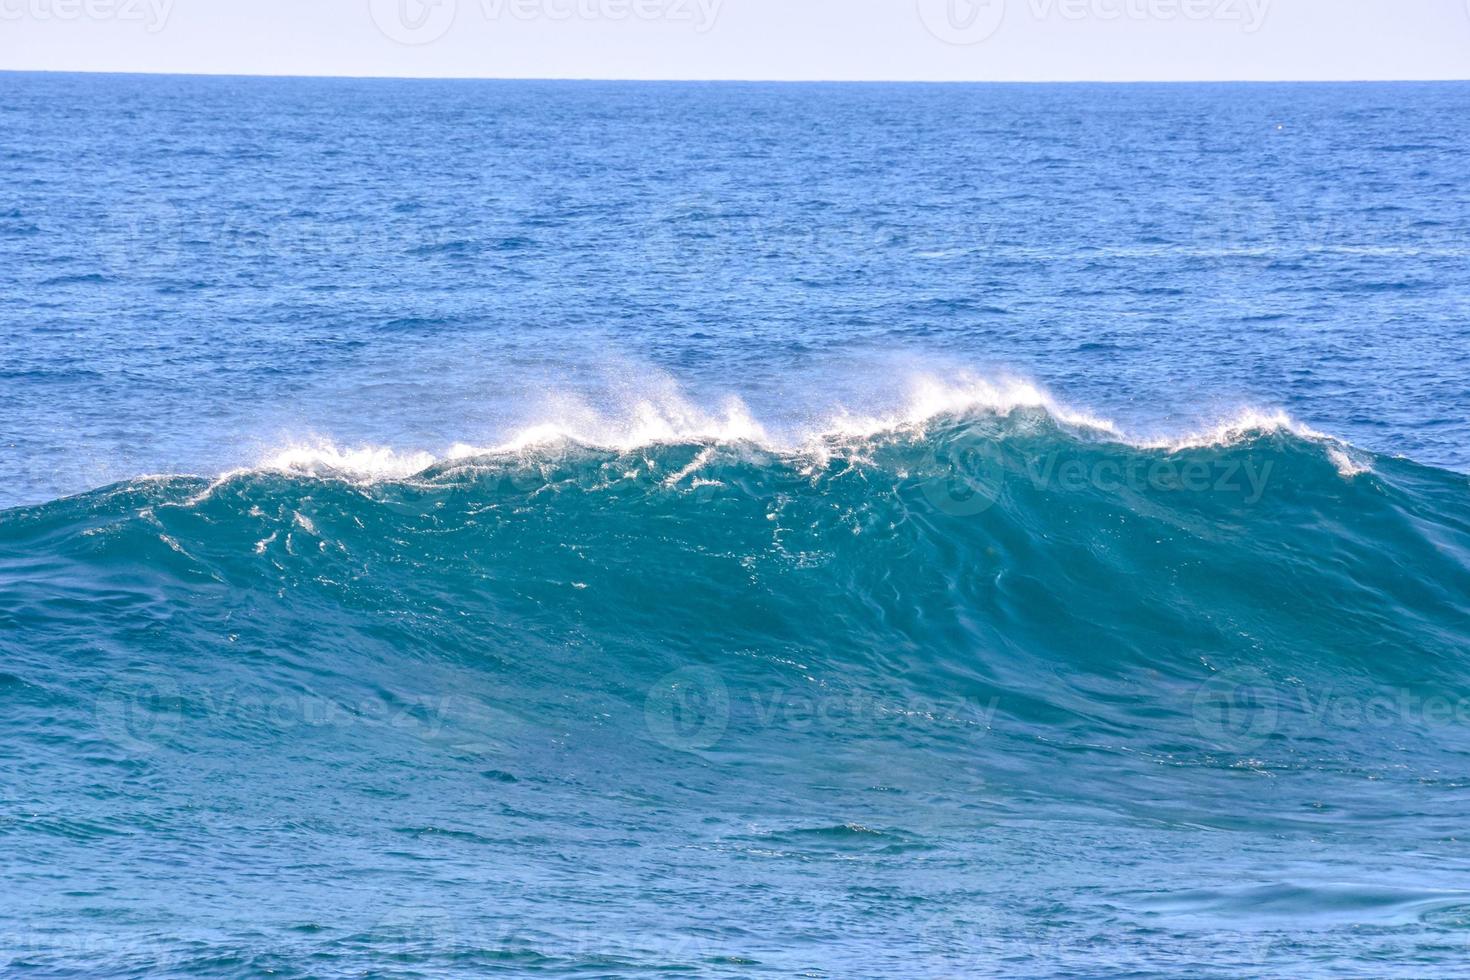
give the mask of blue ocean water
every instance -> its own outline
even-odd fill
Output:
[[[1470,962],[1470,476],[1469,85],[961,86],[417,82],[0,74],[0,774],[0,970],[30,976],[1019,976],[1464,975]]]

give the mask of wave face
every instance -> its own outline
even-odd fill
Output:
[[[411,473],[281,469],[142,480],[0,515],[0,696],[10,733],[0,771],[17,806],[2,826],[26,912],[6,913],[11,964],[46,972],[351,974],[388,962],[422,975],[463,972],[791,974],[819,961],[835,975],[968,975],[1132,968],[1258,972],[1281,955],[1324,966],[1363,955],[1428,971],[1462,961],[1470,903],[1462,875],[1463,761],[1470,748],[1470,485],[1458,474],[1362,453],[1278,427],[1240,431],[1227,441],[1152,448],[1079,432],[1041,407],[938,415],[922,426],[830,441],[826,453],[788,452],[737,439],[597,449],[569,442],[440,460]],[[233,894],[204,901],[227,870]]]

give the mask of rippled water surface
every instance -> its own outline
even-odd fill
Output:
[[[0,971],[33,976],[644,976],[1458,975],[1469,961],[1470,644],[1470,303],[1470,85],[946,86],[382,82],[0,75],[0,607]]]

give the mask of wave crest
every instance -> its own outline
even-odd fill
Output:
[[[437,467],[460,465],[473,460],[520,462],[576,449],[634,454],[664,446],[741,446],[782,457],[824,464],[837,454],[867,460],[874,446],[895,440],[923,440],[935,432],[984,422],[987,437],[1002,438],[1049,428],[1080,440],[1116,444],[1138,450],[1171,452],[1234,445],[1263,436],[1285,434],[1329,447],[1335,466],[1346,477],[1372,470],[1368,455],[1296,420],[1283,411],[1247,408],[1204,426],[1177,433],[1134,433],[1104,416],[1067,405],[1033,382],[1016,378],[991,380],[964,373],[944,378],[924,373],[908,378],[903,397],[889,404],[856,408],[841,403],[794,421],[761,420],[742,397],[728,395],[711,408],[686,394],[668,378],[657,378],[640,388],[601,402],[580,395],[560,394],[547,398],[546,418],[516,428],[508,436],[480,443],[458,442],[437,451],[369,444],[344,445],[324,436],[292,440],[263,454],[253,465],[227,473],[266,472],[367,482],[409,480]]]

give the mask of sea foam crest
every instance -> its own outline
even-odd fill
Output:
[[[1282,432],[1328,445],[1333,462],[1345,477],[1366,471],[1367,461],[1350,454],[1350,447],[1291,418],[1286,412],[1249,409],[1200,429],[1180,434],[1133,436],[1106,418],[1067,406],[1034,382],[1016,378],[989,379],[959,372],[942,378],[931,374],[911,374],[898,397],[857,408],[839,402],[818,411],[807,410],[794,420],[761,421],[742,398],[731,395],[710,406],[694,400],[666,376],[652,376],[639,389],[625,389],[616,398],[595,401],[582,394],[556,393],[545,398],[543,420],[509,429],[509,436],[480,443],[457,443],[438,453],[370,445],[344,447],[323,436],[291,442],[266,454],[251,470],[372,481],[410,479],[433,466],[481,458],[524,458],[561,445],[630,453],[660,445],[746,445],[775,454],[824,460],[835,451],[860,451],[862,443],[895,435],[922,438],[931,423],[983,414],[1004,417],[1020,411],[1041,411],[1059,426],[1087,438],[1119,442],[1137,448],[1169,452],[1234,444],[1260,435]]]

